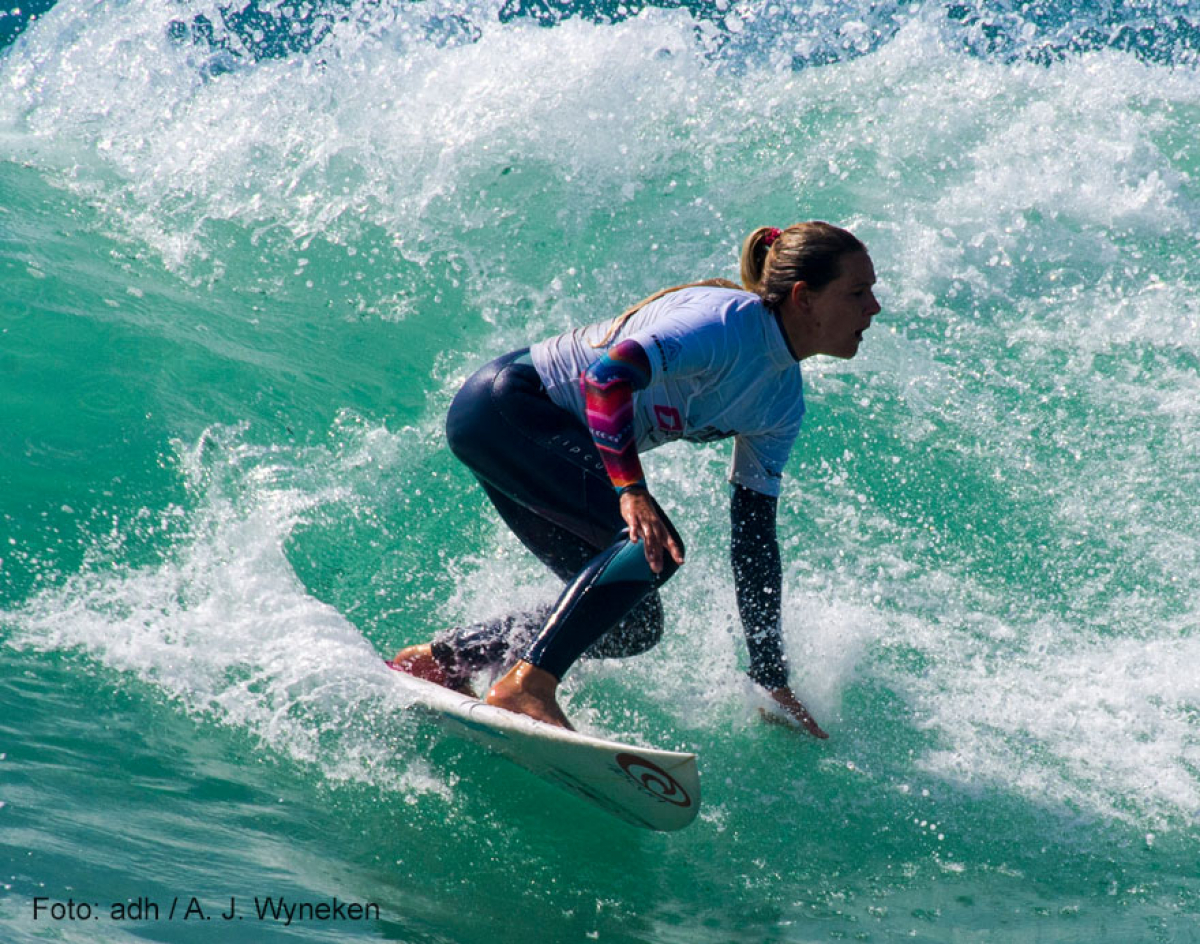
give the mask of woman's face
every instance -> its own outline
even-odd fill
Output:
[[[872,291],[876,280],[871,258],[863,251],[842,256],[839,276],[818,291],[811,291],[804,282],[796,283],[781,310],[781,321],[793,351],[800,360],[817,353],[847,359],[854,357],[863,338],[863,334],[881,308]]]

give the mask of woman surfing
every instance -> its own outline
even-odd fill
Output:
[[[557,686],[579,657],[626,657],[645,652],[661,638],[664,617],[658,590],[685,561],[684,541],[653,496],[639,461],[639,453],[677,439],[700,443],[731,437],[731,559],[738,605],[750,656],[749,674],[791,721],[818,738],[828,737],[790,687],[781,635],[782,569],[775,522],[782,472],[804,415],[802,361],[817,354],[852,359],[880,306],[874,296],[875,273],[865,245],[845,229],[815,220],[781,229],[760,226],[743,242],[740,285],[719,279],[661,290],[610,321],[583,327],[497,358],[470,378],[455,397],[446,419],[449,448],[470,468],[501,517],[528,549],[567,583],[554,605],[440,633],[429,643],[403,648],[389,664],[395,669],[465,692],[473,673],[510,666],[488,691],[486,702],[562,727],[571,727],[556,700]]]

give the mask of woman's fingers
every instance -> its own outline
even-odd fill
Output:
[[[634,534],[635,542],[639,540],[643,543],[646,558],[653,572],[658,574],[662,569],[662,547],[664,530],[655,515],[653,518],[640,519],[638,529]]]
[[[682,565],[684,562],[684,552],[682,547],[676,539],[668,531],[666,545],[676,563]]]
[[[630,539],[635,543],[642,543],[647,561],[654,573],[660,573],[663,568],[663,554],[665,549],[679,565],[683,563],[683,551],[663,520],[648,493],[633,490],[621,496],[621,513],[629,529]]]
[[[770,694],[774,701],[783,708],[793,723],[801,727],[814,737],[821,739],[826,739],[830,736],[822,729],[804,705],[787,686],[771,690]]]

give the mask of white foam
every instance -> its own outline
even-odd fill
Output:
[[[174,47],[165,39],[171,11],[135,2],[87,28],[67,3],[55,8],[5,64],[8,93],[0,118],[42,144],[51,162],[74,159],[95,167],[74,179],[107,192],[106,202],[176,264],[196,249],[197,227],[214,219],[283,226],[298,239],[352,239],[364,220],[379,224],[419,254],[445,247],[471,229],[492,230],[508,211],[488,206],[477,173],[500,185],[505,168],[534,154],[594,201],[613,189],[604,182],[635,179],[687,103],[696,67],[686,15],[649,12],[635,22],[604,28],[574,20],[550,31],[527,24],[487,25],[472,43],[456,46],[413,42],[413,31],[428,15],[419,9],[359,34],[347,25],[312,54],[250,64],[228,74],[206,76],[193,46]]]
[[[397,762],[396,751],[407,735],[396,717],[401,703],[378,653],[345,617],[314,597],[299,581],[283,549],[292,530],[314,509],[347,497],[343,486],[304,489],[295,482],[325,471],[334,482],[353,478],[355,469],[379,455],[379,431],[371,431],[341,457],[309,451],[297,465],[298,455],[245,443],[238,431],[213,429],[194,445],[180,450],[179,467],[200,501],[195,512],[178,512],[184,526],[160,562],[135,567],[121,560],[120,546],[138,520],[114,524],[114,547],[97,547],[83,569],[3,616],[15,629],[9,641],[18,647],[74,651],[156,687],[196,716],[249,731],[271,749],[318,768],[331,780],[358,780],[407,791],[447,793],[447,786],[417,761]]]
[[[1176,633],[1157,639],[1081,639],[1070,627],[1046,626],[1020,650],[1003,654],[964,651],[963,664],[952,672],[939,672],[935,682],[919,688],[928,725],[940,731],[949,744],[927,754],[922,763],[927,770],[979,789],[1003,785],[1015,787],[1032,799],[1096,816],[1143,824],[1191,822],[1200,810],[1200,745],[1194,716],[1200,685],[1185,667],[1196,663],[1199,642]]]

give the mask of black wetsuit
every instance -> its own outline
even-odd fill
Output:
[[[473,472],[505,522],[532,553],[568,584],[563,594],[553,606],[444,632],[433,643],[433,654],[454,679],[461,680],[478,670],[495,668],[517,656],[560,678],[579,656],[622,657],[643,653],[657,643],[663,632],[663,612],[657,589],[677,571],[677,565],[665,554],[661,573],[651,571],[642,545],[630,542],[619,508],[619,500],[586,425],[550,400],[525,348],[494,360],[469,378],[454,400],[446,420],[450,448]],[[734,484],[732,500],[732,553],[739,608],[746,630],[753,680],[770,689],[787,685],[787,669],[779,632],[781,573],[775,530],[776,498]],[[682,548],[683,542],[660,507],[663,521]]]

